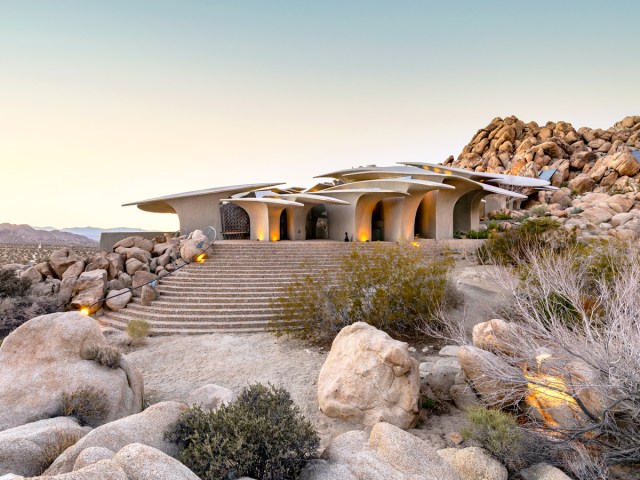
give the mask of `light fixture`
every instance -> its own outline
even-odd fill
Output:
[[[80,309],[80,313],[85,316],[88,316],[89,314],[89,308],[85,307],[83,307]]]
[[[205,253],[201,253],[194,258],[194,261],[198,263],[204,263],[207,257],[207,254]]]

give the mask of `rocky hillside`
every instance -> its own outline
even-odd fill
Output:
[[[76,246],[85,246],[92,247],[96,246],[96,242],[89,238],[71,233],[58,231],[57,230],[51,231],[37,230],[26,224],[18,225],[7,223],[0,223],[0,244],[34,244],[53,245]]]
[[[514,116],[503,118],[496,118],[488,125],[478,131],[456,160],[452,155],[445,161],[445,165],[478,171],[535,177],[542,171],[552,168],[558,170],[551,179],[552,186],[567,187],[575,194],[587,192],[616,193],[636,192],[640,190],[640,163],[633,152],[640,149],[640,116],[628,116],[607,130],[584,127],[576,129],[568,122],[547,122],[543,127],[534,122],[526,123]],[[541,196],[540,200],[547,201],[550,193]]]

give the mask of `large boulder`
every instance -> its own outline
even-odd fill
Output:
[[[110,280],[117,279],[120,273],[125,270],[125,261],[123,256],[114,252],[113,253],[109,253],[106,257],[109,263],[108,272],[108,279]]]
[[[144,285],[157,280],[158,276],[153,273],[141,270],[139,270],[133,275],[132,280],[133,296],[141,296],[141,287]]]
[[[132,443],[122,448],[110,461],[119,466],[125,473],[129,480],[199,480],[199,477],[188,468],[177,460],[157,449],[141,443]]]
[[[199,255],[205,252],[205,250],[209,245],[209,240],[200,230],[196,230],[189,235],[189,237],[180,245],[180,257],[187,262],[191,262]]]
[[[113,290],[109,291],[105,302],[107,307],[111,310],[116,311],[125,308],[131,299],[132,295],[130,289],[124,288],[125,289]]]
[[[179,417],[187,408],[185,404],[177,402],[162,402],[153,405],[142,412],[101,426],[93,430],[74,445],[61,454],[45,473],[49,475],[55,475],[72,471],[79,455],[86,449],[92,447],[99,447],[118,452],[128,444],[138,443],[152,447],[170,456],[175,457],[179,450],[178,445],[165,439],[165,432],[177,421]]]
[[[84,308],[88,308],[89,313],[93,313],[101,307],[104,296],[106,292],[107,282],[107,271],[102,269],[98,269],[91,271],[82,273],[78,278],[74,286],[71,302],[71,306],[78,309]]]
[[[75,443],[90,431],[91,427],[81,427],[75,419],[68,417],[57,417],[38,421],[9,429],[0,432],[0,476],[11,473],[27,476],[39,475],[46,468],[53,459],[48,457],[54,452],[62,453],[71,444]]]
[[[539,463],[520,471],[519,473],[523,480],[570,480],[570,477],[557,468],[544,463]]]
[[[381,480],[461,480],[453,468],[447,464],[427,442],[390,424],[382,422],[373,426],[369,439],[363,431],[351,431],[337,436],[321,455],[324,462],[313,462],[304,469],[301,475],[302,480],[350,479],[365,480],[373,479]]]
[[[37,283],[43,280],[43,277],[41,273],[34,267],[29,267],[21,272],[20,274],[20,278],[24,278],[27,279],[33,283]]]
[[[154,245],[152,241],[144,238],[140,236],[130,236],[115,243],[113,247],[114,251],[120,248],[138,248],[146,251],[152,253]]]
[[[125,368],[110,368],[91,360],[83,359],[83,350],[90,345],[107,345],[104,337],[94,320],[76,312],[64,312],[36,317],[22,325],[5,338],[0,348],[0,383],[2,390],[0,397],[0,431],[42,419],[59,416],[61,409],[61,398],[64,393],[71,393],[83,387],[100,391],[108,407],[104,422],[112,421],[139,412],[142,407],[143,387],[140,373],[127,363]]]
[[[52,252],[49,258],[49,265],[57,277],[61,279],[68,268],[77,262],[80,262],[84,263],[83,259],[70,249],[68,248],[63,248]]]
[[[393,339],[387,334],[363,322],[359,322],[342,329],[334,340],[328,356],[320,371],[318,382],[318,398],[320,409],[328,416],[370,425],[380,422],[387,422],[405,429],[413,427],[417,422],[419,410],[419,395],[420,383],[418,362],[410,356],[407,344]]]
[[[468,447],[462,449],[450,448],[439,450],[436,452],[449,463],[456,471],[460,476],[462,480],[508,480],[508,471],[503,465],[489,454],[485,449],[477,447]]]

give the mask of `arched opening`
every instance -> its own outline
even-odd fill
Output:
[[[250,239],[250,218],[247,212],[240,206],[230,203],[224,203],[220,205],[221,222],[222,228],[222,238],[226,240],[243,239]]]
[[[329,239],[327,208],[323,204],[319,204],[310,209],[306,218],[306,240],[319,239]]]
[[[288,240],[287,216],[287,210],[283,209],[280,216],[280,240]]]
[[[371,220],[371,241],[384,241],[384,216],[383,205],[382,201],[378,201],[375,206],[372,213]]]

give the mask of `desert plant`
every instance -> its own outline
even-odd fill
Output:
[[[495,269],[500,273],[494,280],[509,292],[509,318],[512,322],[513,334],[502,334],[491,355],[484,357],[483,365],[478,365],[483,381],[489,378],[495,388],[483,395],[483,402],[495,405],[499,399],[504,407],[520,412],[521,425],[526,431],[539,433],[562,454],[555,458],[566,468],[588,476],[579,478],[599,478],[603,465],[626,465],[640,463],[640,332],[637,321],[640,302],[640,250],[638,246],[604,243],[588,248],[571,248],[564,250],[532,250],[528,252],[527,261],[515,269],[508,266]],[[586,464],[584,451],[591,460]],[[522,403],[529,407],[521,410]]]
[[[94,387],[81,387],[70,393],[63,393],[61,397],[61,416],[71,416],[76,418],[81,425],[87,425],[95,427],[101,424],[106,418],[109,413],[109,406],[106,397],[106,393]]]
[[[0,298],[8,298],[23,297],[27,295],[31,287],[31,281],[25,278],[18,278],[13,271],[7,270],[0,270]]]
[[[60,311],[61,307],[57,298],[53,296],[39,296],[27,294],[23,296],[9,297],[0,298],[0,337],[6,336],[22,324],[31,319],[38,316]]]
[[[532,216],[539,217],[543,217],[547,214],[548,210],[547,206],[540,204],[542,205],[537,205],[529,209],[528,213]]]
[[[473,441],[478,443],[500,461],[505,464],[513,465],[514,467],[521,466],[523,462],[523,449],[522,434],[515,416],[500,410],[490,409],[480,406],[470,408],[464,413],[470,425],[462,431],[463,439]]]
[[[234,403],[222,406],[214,412],[195,406],[184,413],[166,435],[168,439],[184,446],[179,455],[180,460],[203,480],[231,479],[246,476],[268,480],[295,479],[306,462],[315,458],[320,439],[309,421],[305,420],[285,388],[255,384],[245,388]]]
[[[485,239],[489,238],[491,231],[488,229],[480,230],[476,230],[472,229],[467,231],[464,235],[469,239]]]
[[[299,277],[290,284],[283,295],[275,300],[273,306],[279,310],[287,323],[274,322],[273,326],[278,333],[287,333],[301,338],[324,342],[332,340],[343,327],[359,321],[364,321],[396,337],[408,338],[422,335],[424,324],[435,321],[441,311],[459,301],[455,288],[448,279],[448,273],[453,263],[449,256],[439,259],[429,259],[420,248],[402,244],[393,246],[374,245],[371,251],[354,250],[343,258],[339,268],[335,270],[318,272]],[[281,327],[288,324],[294,324],[295,328]]]
[[[119,368],[122,357],[121,351],[116,347],[105,344],[93,344],[93,343],[82,349],[81,354],[82,358],[95,361],[100,364],[112,369]]]
[[[149,335],[150,331],[150,327],[149,323],[144,320],[131,320],[126,327],[126,331],[132,344],[140,344],[144,343]]]
[[[498,264],[519,264],[526,260],[527,255],[533,251],[552,250],[559,251],[577,243],[575,233],[562,228],[559,222],[548,217],[533,219],[528,219],[521,224],[511,229],[501,233],[493,232],[486,243],[478,249],[477,254],[481,262],[490,262]]]
[[[67,449],[77,443],[81,436],[69,432],[64,430],[56,430],[53,434],[55,440],[47,442],[43,448],[42,453],[39,459],[40,463],[40,475],[42,475],[61,454]]]

